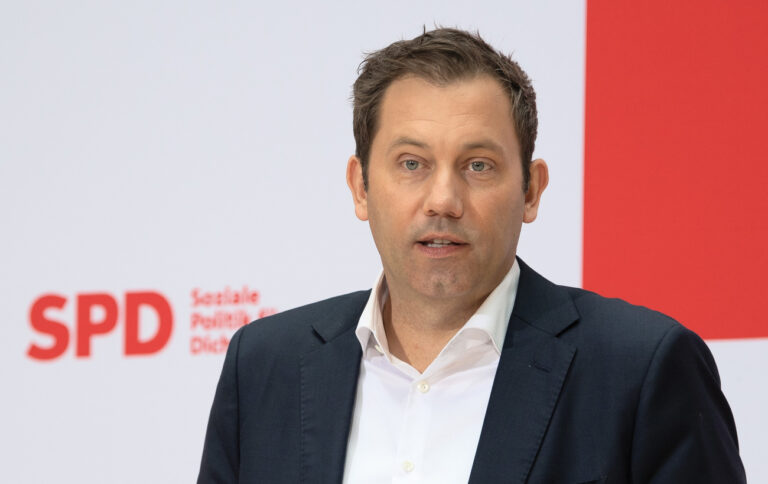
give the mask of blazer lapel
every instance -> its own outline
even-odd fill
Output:
[[[319,348],[303,356],[300,363],[301,381],[301,482],[342,482],[348,436],[350,428],[362,352],[354,331],[365,302],[365,297],[360,305],[342,318],[342,322],[326,320],[314,324],[315,331],[323,342]]]
[[[547,429],[576,349],[555,337],[578,319],[578,314],[567,291],[543,279],[520,260],[521,273],[515,305],[508,327],[469,481],[473,484],[493,482],[525,482],[530,472]]]

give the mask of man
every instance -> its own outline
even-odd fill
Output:
[[[408,41],[397,42],[368,56],[354,87],[354,128],[357,150],[348,162],[347,177],[358,219],[368,221],[384,268],[372,290],[341,296],[270,317],[242,328],[232,339],[211,412],[199,482],[316,482],[320,483],[473,482],[744,483],[732,416],[720,389],[715,362],[699,337],[660,313],[548,282],[515,257],[522,222],[533,222],[549,175],[544,160],[532,160],[537,123],[534,91],[521,67],[474,35],[451,29],[438,29]]]

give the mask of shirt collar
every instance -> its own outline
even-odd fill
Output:
[[[515,301],[520,274],[520,268],[516,259],[504,278],[469,319],[457,334],[480,331],[489,337],[496,352],[500,354],[506,334],[508,324]],[[365,307],[360,317],[355,333],[361,345],[364,355],[369,347],[374,346],[379,353],[389,355],[381,308],[389,295],[383,270],[377,278]]]

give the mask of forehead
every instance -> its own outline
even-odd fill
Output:
[[[474,138],[488,139],[517,152],[518,141],[516,136],[509,97],[499,82],[486,74],[440,85],[418,77],[410,76],[396,80],[385,91],[380,107],[377,133],[373,141],[375,151],[400,138],[422,139],[426,143],[448,145],[452,143],[472,143]]]

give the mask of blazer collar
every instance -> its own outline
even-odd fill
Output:
[[[567,290],[551,283],[539,275],[519,259],[521,270],[518,291],[488,405],[469,482],[473,484],[492,482],[526,482],[544,437],[576,349],[555,337],[578,320],[578,313]]]
[[[321,315],[311,322],[311,325],[316,334],[320,337],[323,342],[327,343],[351,329],[354,330],[371,292],[371,290],[364,290],[332,298],[324,302],[323,308],[329,308],[331,310]]]
[[[558,335],[578,320],[579,314],[567,289],[554,284],[540,275],[518,258],[521,271],[519,286],[513,311],[513,316],[553,336]],[[513,344],[508,336],[505,340],[505,346]]]

